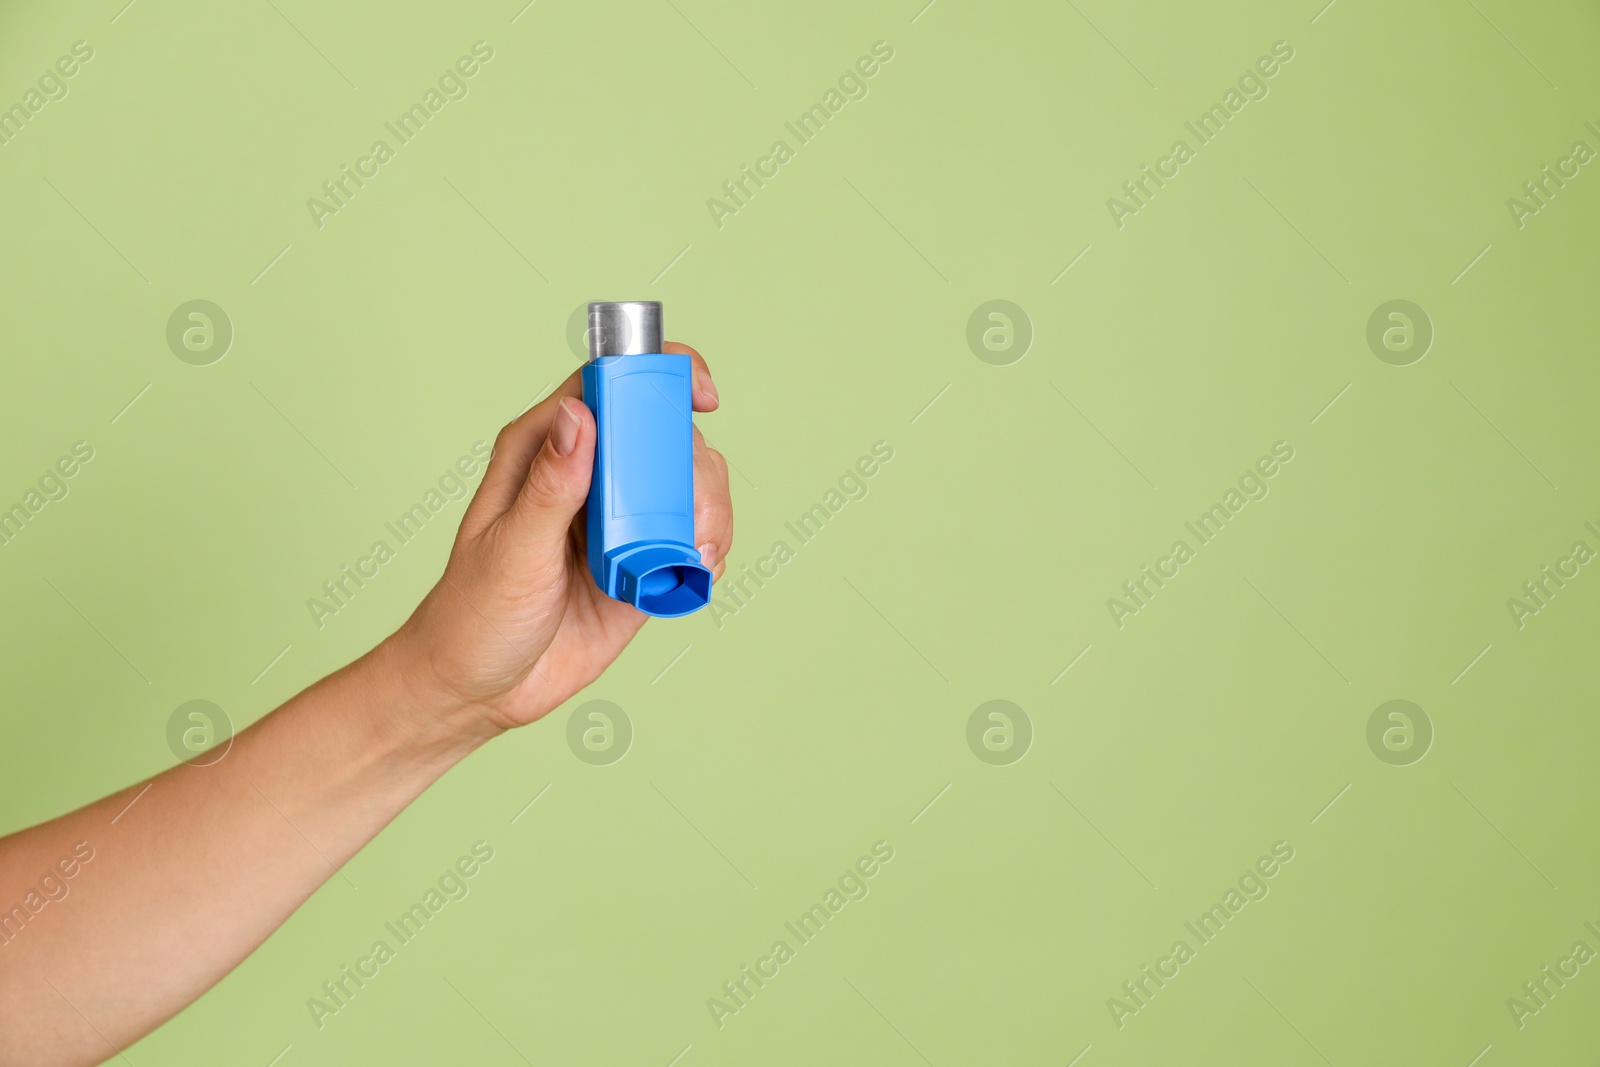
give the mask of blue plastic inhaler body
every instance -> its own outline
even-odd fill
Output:
[[[584,400],[598,424],[593,476],[587,502],[588,563],[600,590],[655,617],[679,617],[695,612],[710,603],[712,576],[694,545],[694,496],[692,418],[692,365],[688,355],[664,354],[661,309],[659,302],[590,303],[589,308],[589,361],[582,370]]]

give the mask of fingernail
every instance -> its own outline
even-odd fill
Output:
[[[702,564],[709,569],[713,567],[715,562],[715,545],[709,542],[698,546]]]
[[[557,455],[564,456],[571,454],[576,444],[580,426],[580,420],[573,407],[578,402],[568,396],[562,400],[551,431],[550,441]]]
[[[709,375],[703,373],[697,375],[697,379],[700,386],[701,391],[708,396],[715,403],[719,402],[719,396],[715,386]]]

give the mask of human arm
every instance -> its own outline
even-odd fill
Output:
[[[576,373],[548,398],[506,426],[463,520],[442,578],[405,623],[370,652],[292,698],[236,737],[225,757],[207,766],[185,764],[49,822],[0,838],[0,909],[22,904],[22,919],[0,911],[0,1065],[87,1064],[107,1059],[159,1025],[220,980],[430,784],[485,741],[542,717],[600,675],[647,620],[640,612],[599,592],[586,568],[581,511],[591,476],[595,431]],[[695,430],[696,541],[718,577],[733,533],[726,464]],[[693,357],[695,411],[715,410],[718,400],[703,359],[685,346],[666,347]],[[44,902],[36,913],[26,906],[29,892]]]

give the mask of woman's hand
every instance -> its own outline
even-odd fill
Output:
[[[498,436],[489,466],[464,518],[443,577],[401,629],[387,643],[410,688],[453,707],[482,713],[478,721],[492,733],[536,721],[597,677],[621,652],[648,617],[633,607],[608,597],[596,586],[587,566],[585,528],[581,510],[591,483],[596,427],[582,399],[581,376],[576,371],[547,398],[506,426]],[[695,534],[705,564],[720,579],[733,533],[727,462],[694,430]],[[669,342],[664,351],[688,355],[693,360],[693,409],[698,412],[715,411],[719,400],[705,361],[689,347]]]

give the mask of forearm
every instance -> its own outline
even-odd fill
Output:
[[[226,756],[210,767],[183,765],[65,816],[0,840],[0,1064],[96,1063],[148,1032],[212,986],[257,946],[341,866],[423,790],[488,736],[480,717],[407,688],[398,644],[389,641],[350,666],[310,687],[237,737]]]

